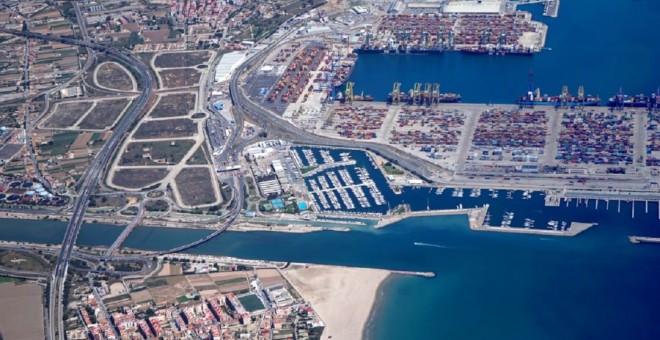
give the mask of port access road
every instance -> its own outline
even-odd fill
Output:
[[[345,140],[314,134],[297,127],[249,99],[242,90],[240,82],[241,77],[246,71],[255,69],[259,61],[269,53],[291,34],[285,34],[265,48],[251,56],[248,60],[237,67],[231,78],[229,88],[236,115],[237,131],[242,125],[242,120],[246,118],[256,123],[256,125],[264,127],[270,138],[279,137],[285,140],[301,144],[354,149],[364,149],[375,153],[405,168],[413,174],[429,182],[436,182],[447,181],[453,176],[453,172],[431,162],[419,158],[391,146],[370,142]],[[231,151],[227,153],[236,159],[237,152],[240,151],[239,147],[244,147],[243,143],[236,144],[234,136],[229,143]]]

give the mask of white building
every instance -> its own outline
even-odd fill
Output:
[[[214,80],[216,83],[221,82],[228,80],[231,74],[236,67],[242,62],[246,55],[246,53],[241,51],[234,51],[223,55],[221,59],[216,67]]]
[[[459,0],[455,1],[452,1],[446,4],[443,9],[443,13],[480,13],[489,14],[500,13],[502,6],[502,0]]]

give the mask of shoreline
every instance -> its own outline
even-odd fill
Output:
[[[378,296],[383,283],[395,274],[388,270],[337,266],[313,265],[303,265],[283,270],[284,275],[305,300],[309,302],[317,312],[325,324],[325,328],[321,339],[346,340],[361,338],[369,322],[374,307],[378,301]]]
[[[371,330],[374,326],[375,318],[377,312],[383,310],[385,306],[385,291],[387,286],[393,284],[393,282],[396,278],[396,275],[390,274],[380,283],[376,292],[375,300],[372,305],[368,318],[363,327],[361,338],[363,340],[369,340]]]

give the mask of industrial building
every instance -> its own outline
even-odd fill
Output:
[[[246,56],[245,52],[235,51],[224,54],[216,67],[214,80],[216,83],[226,81],[228,80],[232,72],[240,63]]]
[[[477,1],[473,0],[459,0],[457,1],[451,1],[446,4],[443,9],[443,13],[476,13],[491,14],[500,13],[502,8],[502,0],[481,0]]]
[[[265,196],[273,195],[282,193],[282,188],[278,178],[276,174],[272,173],[267,175],[261,176],[256,178],[258,185],[262,195]]]

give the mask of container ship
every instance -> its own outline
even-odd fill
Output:
[[[426,96],[422,94],[418,97],[420,98],[419,103],[420,105],[425,103],[429,104],[436,103],[459,103],[461,100],[461,95],[456,93],[439,93],[436,98],[432,97]],[[400,92],[399,97],[399,102],[404,103],[411,104],[415,104],[414,96],[409,95],[404,92]],[[394,96],[389,92],[387,99],[387,104],[392,104],[394,101]]]
[[[658,91],[650,96],[647,96],[643,94],[632,96],[622,94],[621,89],[616,96],[609,98],[608,106],[613,107],[629,107],[644,108],[642,107],[651,108],[658,108],[660,104],[660,88]]]
[[[357,61],[357,55],[352,54],[348,56],[334,67],[334,71],[333,75],[332,84],[335,87],[339,87],[345,84],[348,79],[352,73],[356,65]]]
[[[601,106],[601,100],[598,96],[586,95],[584,93],[584,89],[581,85],[578,92],[578,96],[574,96],[569,93],[567,87],[563,87],[562,94],[554,96],[548,96],[547,94],[541,95],[539,88],[535,92],[530,91],[525,95],[520,97],[517,102],[520,106],[527,107],[532,107],[537,105],[542,106],[554,106],[559,107],[563,106],[567,107],[584,106]]]

